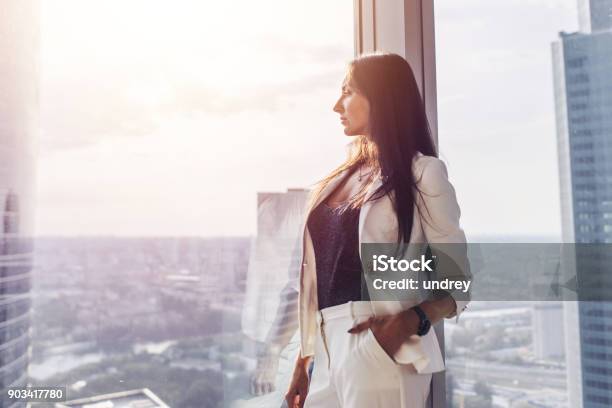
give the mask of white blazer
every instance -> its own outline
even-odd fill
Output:
[[[417,193],[415,198],[414,217],[410,239],[410,243],[466,243],[465,235],[459,224],[460,212],[453,186],[449,182],[445,164],[438,158],[418,153],[413,160],[413,173],[418,187],[422,194]],[[302,226],[302,253],[299,283],[298,314],[302,357],[313,355],[317,326],[316,318],[318,307],[315,254],[311,237],[307,227],[307,221],[310,211],[325,199],[347,175],[346,170],[327,185],[304,218]],[[361,257],[361,243],[395,243],[397,239],[398,223],[391,199],[386,195],[377,200],[366,202],[361,208],[359,220],[359,249]],[[445,366],[439,344],[434,330],[430,330],[424,337],[412,336],[411,340],[403,344],[394,356],[395,361],[401,364],[413,364],[418,373],[431,373],[444,370]],[[385,315],[397,313],[415,305],[418,301],[371,301],[374,315]],[[451,293],[457,305],[455,313],[447,317],[459,316],[469,301],[459,299]],[[367,191],[366,199],[371,196],[382,183],[379,175]],[[466,254],[464,259],[458,260],[468,270],[469,266]]]

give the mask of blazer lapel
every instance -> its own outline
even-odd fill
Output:
[[[375,179],[368,189],[365,198],[365,202],[360,211],[359,218],[359,225],[358,229],[359,245],[358,245],[359,255],[361,258],[361,244],[363,241],[363,232],[366,218],[373,204],[371,201],[367,201],[374,193],[378,188],[382,186],[382,179],[379,173]]]

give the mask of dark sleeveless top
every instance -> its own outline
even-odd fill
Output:
[[[361,293],[361,273],[362,267],[359,255],[359,246],[358,229],[360,208],[332,208],[323,202],[313,209],[308,218],[308,227],[312,240],[315,254],[318,303],[319,310],[332,306],[354,301],[362,300]]]

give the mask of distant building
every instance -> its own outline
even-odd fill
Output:
[[[285,192],[259,192],[257,195],[257,239],[264,239],[271,237],[278,238],[279,236],[294,238],[295,229],[302,220],[309,191],[308,189],[294,188],[290,188]]]
[[[558,154],[559,163],[563,242],[589,244],[612,243],[612,142],[612,0],[578,0],[580,31],[575,33],[561,33],[559,40],[552,44],[554,75]],[[612,407],[612,304],[608,302],[581,302],[565,302],[566,357],[570,408]],[[576,266],[578,282],[587,280],[584,262],[589,261],[578,256]]]
[[[533,349],[535,357],[542,360],[557,359],[564,356],[565,352],[565,348],[563,318],[563,307],[561,303],[557,302],[541,302],[533,306],[533,315],[532,319],[533,335]]]
[[[55,408],[66,408],[70,407],[77,408],[170,408],[161,399],[148,389],[139,389],[101,395],[55,404]]]
[[[29,0],[7,0],[2,2],[0,17],[0,66],[0,406],[4,408],[17,408],[26,407],[26,403],[7,400],[6,388],[27,385],[30,341],[30,286],[33,248],[32,241],[33,199],[32,184],[33,154],[32,143],[38,128],[38,53],[39,28],[37,2]]]
[[[31,303],[29,295],[32,263],[32,248],[19,233],[19,219],[20,213],[16,194],[10,192],[0,193],[0,212],[3,221],[0,230],[0,371],[0,377],[3,389],[12,386],[25,385],[27,380],[28,354],[30,339],[30,311]],[[10,406],[19,407],[19,403]],[[3,390],[3,396],[7,393]]]
[[[272,341],[268,337],[272,323],[276,321],[280,301],[285,302],[288,311],[291,307],[286,303],[297,302],[297,296],[284,290],[289,282],[296,288],[299,275],[299,266],[301,250],[300,227],[304,219],[309,190],[303,189],[289,189],[285,192],[261,192],[257,194],[257,235],[252,244],[246,281],[246,296],[242,319],[242,326],[245,334],[253,339],[260,341]],[[296,319],[287,316],[287,330],[293,330]],[[275,331],[282,331],[283,327],[277,327]]]

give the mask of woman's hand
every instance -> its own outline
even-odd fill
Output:
[[[408,309],[397,314],[382,316],[372,316],[367,320],[351,328],[348,332],[354,334],[369,329],[371,329],[374,336],[378,342],[388,355],[392,358],[399,349],[402,343],[418,332],[419,318],[413,310]]]
[[[290,385],[286,394],[285,395],[285,399],[289,408],[303,408],[308,391],[309,384],[308,369],[311,359],[311,357],[302,358],[298,355]]]
[[[264,346],[265,348],[258,356],[256,369],[252,375],[250,385],[250,390],[253,395],[259,396],[274,391],[274,384],[277,374],[280,355],[280,347],[268,346]]]

